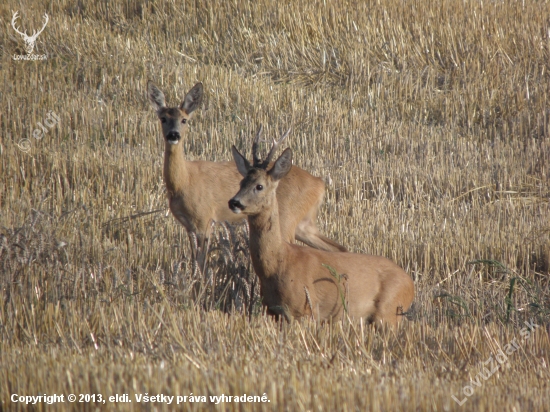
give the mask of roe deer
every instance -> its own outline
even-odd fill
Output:
[[[202,271],[207,251],[207,242],[212,226],[211,221],[225,221],[232,223],[243,221],[244,217],[233,214],[227,207],[227,202],[238,189],[241,178],[233,162],[186,161],[184,154],[182,140],[187,121],[192,113],[200,106],[203,93],[202,83],[197,83],[186,95],[179,107],[166,107],[164,94],[153,83],[148,82],[148,93],[150,101],[160,120],[165,141],[164,168],[164,180],[166,185],[170,210],[178,221],[186,228],[190,238],[194,256]],[[324,181],[297,167],[292,167],[286,178],[283,179],[277,192],[281,217],[281,235],[284,240],[293,243],[295,238],[310,246],[325,250],[335,250],[346,251],[344,247],[322,235],[316,225],[317,213],[324,196]],[[266,162],[269,163],[273,154],[273,150]],[[259,142],[259,134],[255,144],[256,149]]]
[[[292,151],[287,147],[268,172],[266,164],[250,163],[233,146],[232,151],[238,169],[243,177],[238,193],[229,201],[229,207],[234,213],[247,215],[250,229],[250,253],[255,271],[260,280],[262,298],[269,314],[288,318],[310,316],[321,321],[342,316],[346,313],[353,318],[364,318],[370,322],[384,322],[396,326],[413,301],[414,295],[414,283],[404,270],[387,258],[362,254],[321,251],[285,242],[279,228],[280,210],[275,192],[292,167]]]

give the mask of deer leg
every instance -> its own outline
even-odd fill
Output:
[[[338,252],[347,252],[347,249],[343,246],[323,235],[319,231],[316,225],[309,214],[300,222],[296,228],[295,235],[296,239],[311,247],[325,251]]]
[[[192,271],[193,275],[195,275],[200,266],[198,264],[198,256],[199,252],[198,241],[198,236],[195,232],[189,231],[188,232],[188,236],[191,247],[191,252],[192,266],[193,264]]]
[[[378,324],[383,323],[387,323],[395,327],[404,319],[404,312],[406,312],[411,304],[411,299],[407,299],[407,297],[403,295],[400,286],[402,286],[399,281],[390,285],[382,285],[382,292],[379,299],[376,312],[373,317],[374,323]]]
[[[210,236],[212,232],[215,222],[211,220],[207,225],[205,230],[201,233],[197,233],[197,243],[198,249],[196,259],[198,265],[201,272],[204,274],[206,270],[206,266],[209,249],[210,240]]]
[[[194,255],[195,261],[199,271],[202,273],[204,273],[206,257],[205,242],[205,235],[203,234],[197,234],[197,247],[195,257]]]

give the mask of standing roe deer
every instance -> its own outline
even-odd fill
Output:
[[[250,251],[254,269],[260,280],[263,303],[271,315],[282,315],[286,318],[312,316],[320,321],[341,316],[346,312],[353,318],[364,318],[370,322],[386,322],[396,327],[403,314],[410,306],[414,297],[414,283],[404,270],[388,259],[383,257],[360,254],[323,251],[286,243],[279,228],[280,210],[275,192],[292,167],[292,151],[287,147],[268,172],[266,163],[258,163],[256,153],[252,167],[233,145],[232,152],[239,171],[244,178],[240,184],[240,190],[229,202],[229,207],[234,213],[247,215],[250,229]]]
[[[186,161],[184,154],[182,140],[187,121],[192,113],[199,107],[203,94],[203,83],[197,83],[186,95],[179,107],[166,107],[164,94],[153,83],[148,82],[148,93],[150,101],[160,120],[165,141],[164,176],[171,211],[175,217],[186,229],[189,235],[195,259],[203,271],[206,255],[207,242],[212,226],[211,221],[225,221],[232,223],[243,221],[244,217],[233,214],[227,207],[227,202],[238,189],[241,178],[233,162]],[[345,251],[344,247],[319,233],[316,223],[318,209],[324,197],[324,181],[297,167],[292,167],[286,178],[282,180],[277,193],[281,216],[280,231],[283,240],[293,243],[295,238],[314,248]],[[259,142],[259,135],[254,146],[256,150]],[[267,160],[268,164],[271,159],[272,153]],[[193,242],[195,235],[197,243]]]

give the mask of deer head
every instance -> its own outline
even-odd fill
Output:
[[[253,165],[251,165],[245,157],[233,146],[232,153],[239,172],[244,178],[241,182],[240,186],[240,190],[229,202],[229,208],[235,213],[254,214],[263,208],[268,207],[277,188],[279,180],[286,176],[292,167],[292,151],[288,147],[277,160],[269,171],[267,169],[272,158],[278,147],[290,133],[290,128],[278,142],[274,139],[271,149],[263,162],[258,153],[258,142],[262,130],[261,126],[253,142]]]
[[[44,24],[42,28],[37,32],[33,30],[33,34],[29,37],[26,32],[19,31],[15,24],[18,17],[18,11],[13,15],[12,22],[12,26],[16,32],[22,36],[24,40],[25,44],[25,50],[28,55],[32,54],[35,44],[37,38],[39,34],[43,31],[47,24],[49,20],[48,14],[44,14],[43,18],[45,19]]]
[[[165,97],[162,91],[153,83],[149,80],[148,85],[148,95],[152,106],[156,111],[161,122],[163,134],[166,142],[170,145],[176,145],[180,142],[184,128],[192,112],[199,107],[202,100],[203,92],[203,87],[202,83],[197,83],[187,94],[181,103],[179,107],[166,107],[165,102]]]

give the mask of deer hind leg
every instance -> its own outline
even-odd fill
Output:
[[[403,291],[397,286],[402,286],[397,282],[389,286],[394,286],[392,287],[388,287],[383,291],[377,304],[377,309],[372,319],[375,324],[387,323],[395,327],[403,320],[405,316],[404,314],[409,308],[412,302],[408,299],[404,297]]]
[[[323,235],[319,231],[316,225],[317,208],[306,215],[303,220],[299,222],[295,232],[296,239],[311,247],[325,251],[338,252],[347,252],[347,249],[343,246]]]

